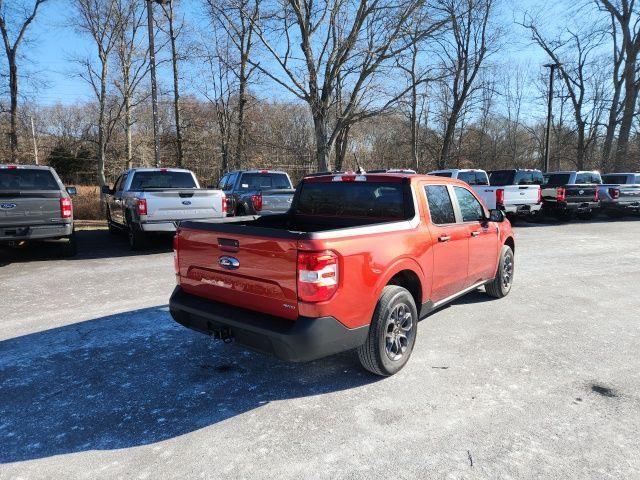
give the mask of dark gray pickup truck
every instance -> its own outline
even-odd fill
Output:
[[[52,168],[44,166],[10,165],[0,165],[0,244],[11,245],[20,245],[32,240],[65,239],[64,254],[70,256],[75,254],[76,249],[71,194],[75,194],[75,187],[65,188],[57,174]]]
[[[544,183],[542,187],[543,210],[545,214],[553,216],[563,221],[570,220],[574,215],[582,219],[588,219],[592,217],[594,211],[600,207],[599,196],[599,185],[603,183],[598,171],[567,171],[565,172],[553,172],[544,174]]]
[[[227,211],[229,216],[266,215],[284,213],[289,210],[295,192],[289,177],[285,172],[272,170],[246,170],[242,171],[233,171],[225,174],[221,179],[217,187],[225,192],[227,203]]]
[[[601,207],[605,214],[612,218],[623,217],[625,214],[640,213],[640,173],[610,173],[603,176],[603,183],[600,187],[599,195]]]

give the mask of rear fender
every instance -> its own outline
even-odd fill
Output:
[[[412,271],[418,278],[420,282],[422,290],[422,300],[430,298],[430,284],[418,262],[410,257],[402,257],[397,259],[379,280],[375,287],[376,299],[379,299],[384,288],[395,275],[404,270]],[[421,305],[416,305],[419,311]]]

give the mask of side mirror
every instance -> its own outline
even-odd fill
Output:
[[[113,190],[108,186],[110,185],[103,185],[101,188],[101,193],[105,195],[109,195],[113,193]]]
[[[498,209],[493,209],[491,210],[490,211],[488,221],[492,222],[496,222],[499,223],[504,222],[505,218],[505,215],[503,211]]]
[[[69,186],[65,188],[67,192],[70,196],[76,196],[77,194],[77,188],[74,186]]]

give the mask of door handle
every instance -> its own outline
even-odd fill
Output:
[[[471,233],[471,237],[478,237],[480,234],[480,232],[478,231],[472,231]]]
[[[441,242],[447,242],[451,240],[451,238],[452,237],[443,235],[439,237],[438,236],[438,241]]]

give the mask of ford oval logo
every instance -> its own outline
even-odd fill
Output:
[[[14,203],[3,203],[1,204],[0,205],[0,209],[7,210],[15,208],[17,205]]]
[[[239,260],[237,258],[228,256],[221,256],[218,260],[218,264],[224,268],[230,270],[234,270],[239,268],[240,264]]]
[[[190,201],[186,200],[181,202],[183,203],[181,204],[186,205],[190,205],[193,203]]]

